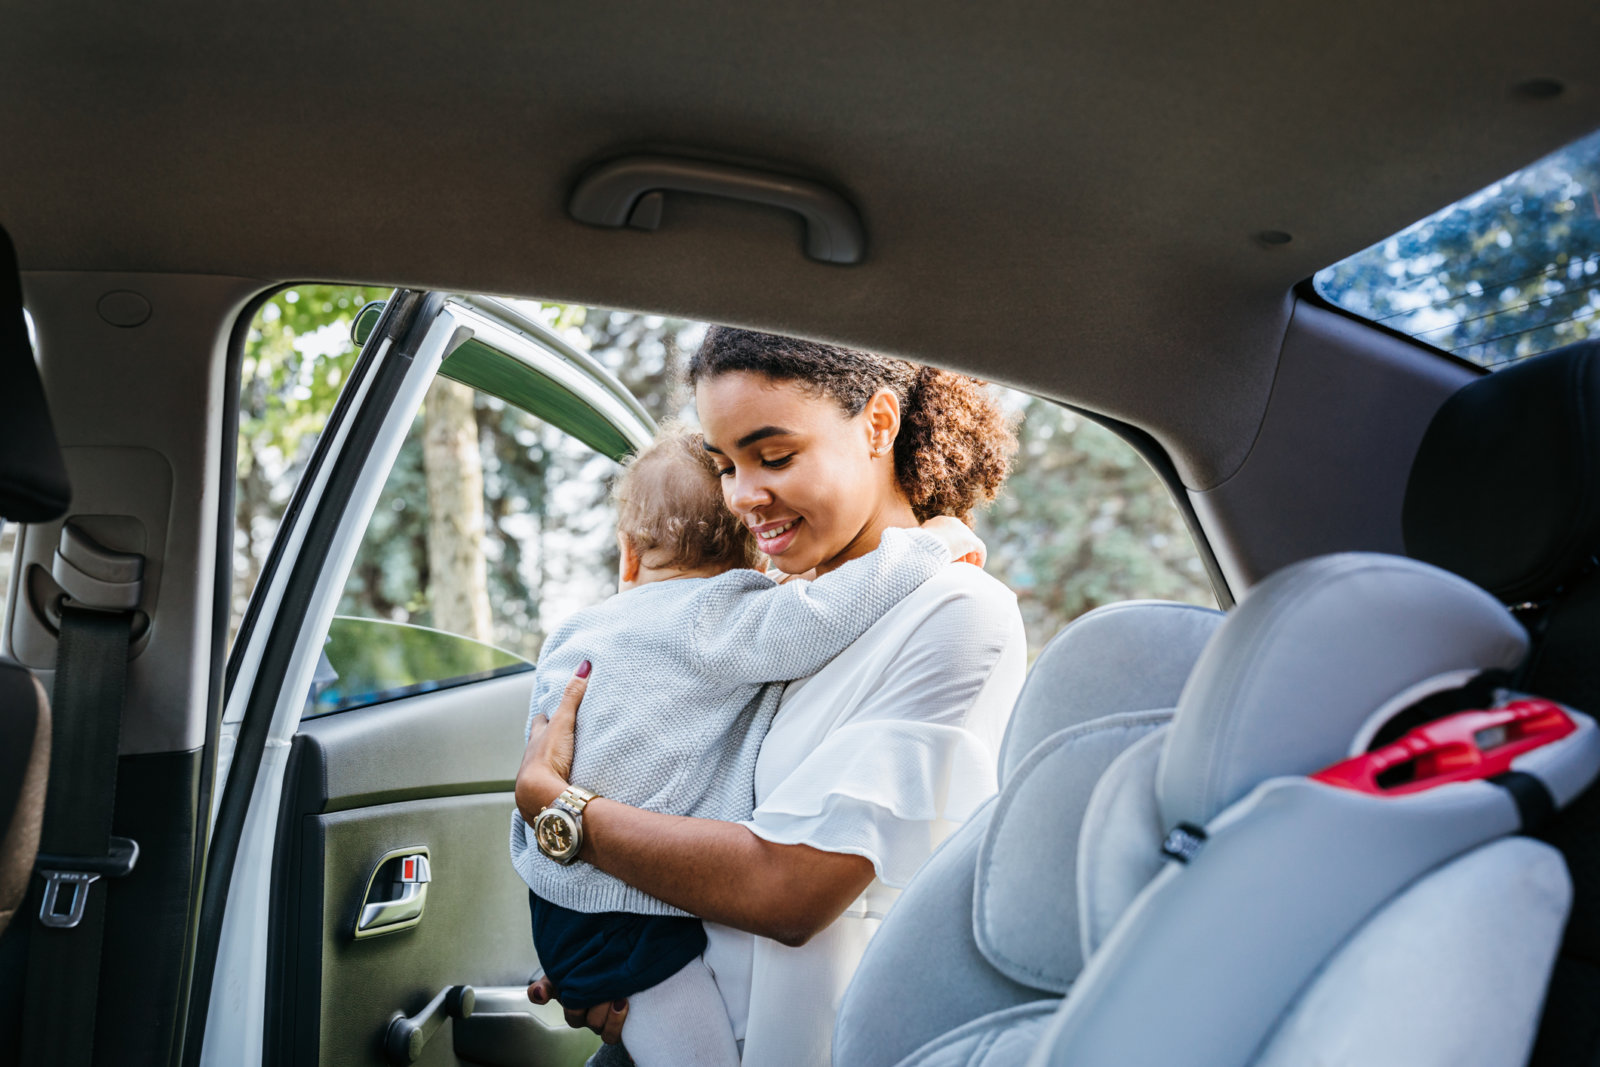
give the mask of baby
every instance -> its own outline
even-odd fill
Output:
[[[718,478],[697,434],[671,426],[629,463],[617,486],[620,592],[568,619],[549,637],[539,658],[530,716],[553,714],[568,680],[585,659],[595,668],[578,721],[572,782],[598,795],[657,812],[733,821],[752,816],[756,756],[782,696],[784,682],[813,674],[850,645],[901,599],[954,560],[981,556],[983,545],[956,518],[935,518],[920,529],[888,529],[876,550],[812,581],[776,583],[758,570],[762,558],[748,529],[724,506]],[[534,939],[540,961],[567,1009],[629,999],[622,1041],[637,1065],[737,1065],[740,1060],[724,1005],[701,955],[706,938],[700,921],[586,864],[569,865],[576,851],[553,809],[545,809],[538,836],[517,813],[511,823],[512,863],[530,887]]]

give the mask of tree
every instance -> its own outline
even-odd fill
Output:
[[[428,591],[434,627],[486,642],[492,641],[486,558],[484,551],[485,524],[483,467],[472,389],[439,376],[431,383],[425,400],[424,469],[427,489],[428,521],[426,536],[428,567]]]

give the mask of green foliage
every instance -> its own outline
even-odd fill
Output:
[[[977,530],[990,548],[988,569],[1017,592],[1033,655],[1072,618],[1101,605],[1134,598],[1159,598],[1215,606],[1215,599],[1180,514],[1162,484],[1135,451],[1108,430],[1049,401],[1013,393],[1008,398],[1022,405],[1019,454],[1011,477],[996,504],[977,517]]]
[[[990,548],[990,570],[1018,591],[1033,652],[1076,615],[1105,603],[1140,596],[1214,603],[1180,516],[1158,480],[1128,446],[1094,423],[1044,400],[1006,392],[1006,402],[1022,413],[1020,455],[1006,492],[978,526]],[[615,466],[553,428],[491,396],[479,394],[476,409],[485,487],[485,545],[496,645],[535,660],[546,631],[568,613],[613,589],[616,561],[609,492]],[[253,569],[263,557],[291,487],[353,361],[355,353],[329,335],[330,324],[346,331],[351,315],[379,291],[312,285],[277,297],[262,312],[248,344],[241,438],[240,484],[260,478],[268,493],[240,493],[240,528],[270,535],[240,541]],[[341,614],[428,626],[427,497],[419,413],[378,502],[338,608]],[[657,421],[694,416],[682,369],[705,329],[703,323],[627,312],[523,302],[519,305],[589,352],[627,385]]]
[[[310,285],[281,290],[260,306],[246,338],[241,367],[233,613],[235,627],[258,576],[290,493],[357,357],[348,332],[355,315],[366,302],[387,297],[389,290],[372,287]]]

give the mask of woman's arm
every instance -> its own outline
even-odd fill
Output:
[[[872,862],[864,857],[769,842],[739,824],[649,812],[599,797],[585,808],[583,845],[580,858],[635,887],[698,917],[764,936],[797,947],[835,920],[869,885],[875,874]],[[587,663],[568,684],[558,708],[547,725],[536,716],[516,784],[516,802],[525,820],[530,821],[568,785],[577,710],[587,685]]]

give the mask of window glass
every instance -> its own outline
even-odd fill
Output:
[[[1071,619],[1102,604],[1137,598],[1169,599],[1216,607],[1216,598],[1178,508],[1156,475],[1131,447],[1107,429],[1050,401],[995,387],[1004,404],[1019,416],[1020,449],[1006,490],[993,507],[977,516],[977,530],[989,546],[988,570],[1018,593],[1032,656]],[[629,387],[658,422],[674,417],[694,422],[693,402],[683,379],[687,360],[704,336],[704,323],[610,310],[544,305],[539,313],[560,324],[570,342],[588,350]],[[540,305],[522,305],[531,315]]]
[[[1600,137],[1599,130],[1315,275],[1316,291],[1335,305],[1490,369],[1592,336],[1600,324]]]
[[[615,591],[617,562],[610,485],[617,466],[565,432],[496,398],[440,377],[429,390],[381,494],[346,583],[314,689],[312,715],[529,669],[548,631],[566,615]]]
[[[233,584],[230,638],[236,630],[266,559],[284,510],[358,353],[349,336],[353,317],[367,301],[386,298],[391,290],[372,287],[305,285],[279,291],[258,308],[246,337],[241,365],[236,479]]]
[[[616,555],[609,489],[616,465],[570,435],[485,392],[442,379],[433,384],[384,489],[346,586],[315,693],[314,714],[513,670],[535,660],[545,635],[569,614],[614,592]],[[1135,598],[1172,599],[1214,606],[1215,598],[1180,513],[1162,483],[1131,448],[1108,430],[1056,404],[1018,392],[997,390],[1020,419],[1021,448],[1006,492],[977,522],[990,551],[989,570],[1018,593],[1032,654],[1077,615],[1106,603]],[[252,329],[243,401],[254,406],[241,419],[236,608],[241,611],[292,488],[355,355],[348,343],[349,320],[367,299],[387,297],[386,291],[315,286],[280,293],[263,311],[277,305],[277,317]],[[606,309],[511,301],[614,373],[657,421],[695,416],[683,372],[706,327],[703,323]],[[308,301],[318,314],[300,315]]]

